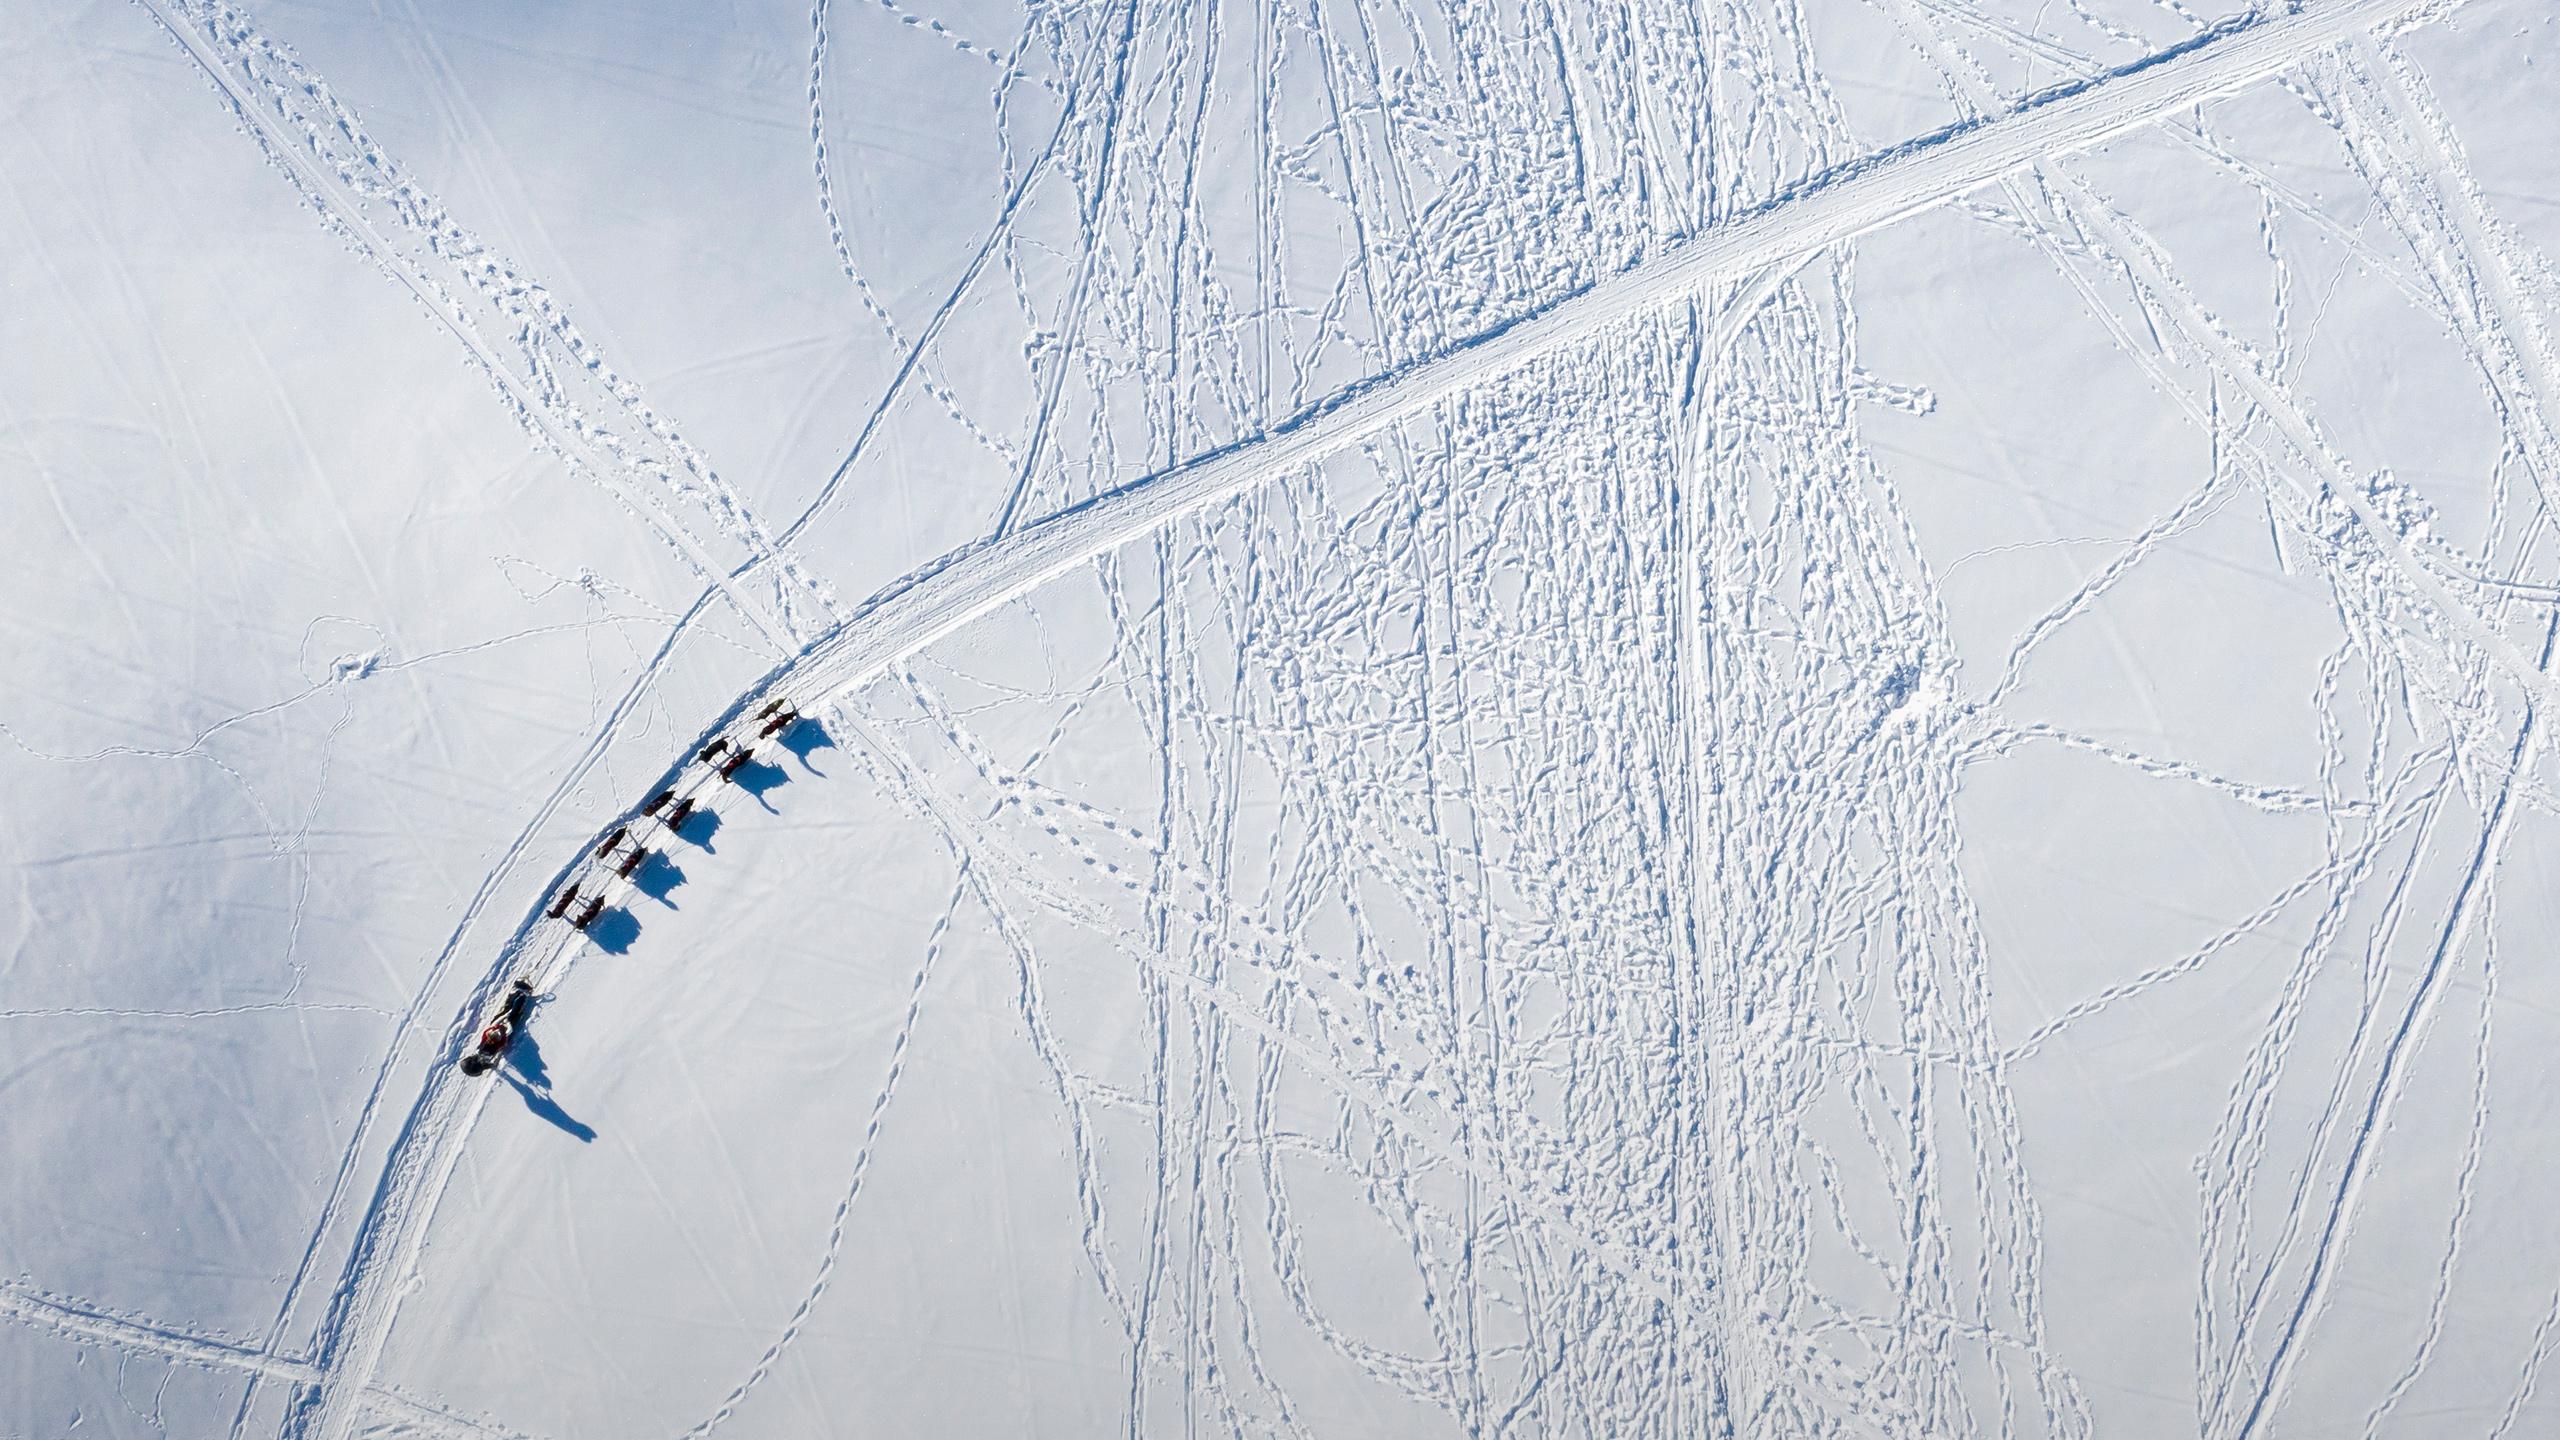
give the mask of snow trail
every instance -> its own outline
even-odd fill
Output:
[[[870,784],[959,867],[915,971],[806,1287],[691,1434],[711,1435],[819,1350],[879,1183],[870,1175],[944,943],[983,923],[1020,982],[1010,999],[1074,1189],[1066,1249],[1127,1346],[1111,1381],[1129,1429],[1307,1430],[1269,1335],[1275,1312],[1365,1381],[1472,1434],[2096,1433],[2077,1334],[2053,1338],[2034,1081],[2256,946],[2281,948],[2190,1189],[2145,1170],[2139,1203],[2196,1223],[2195,1406],[2204,1433],[2246,1439],[2291,1424],[2394,1118],[2443,997],[2497,919],[2500,859],[2556,797],[2538,774],[2555,682],[2539,571],[2560,457],[2538,257],[2497,219],[2421,69],[2385,34],[2461,2],[2317,0],[2204,25],[2188,41],[2112,69],[2006,18],[1937,0],[1885,4],[1967,119],[1862,156],[1794,0],[1479,3],[1037,10],[1006,52],[882,0],[905,28],[993,65],[1004,158],[993,224],[965,235],[905,326],[857,261],[865,216],[829,160],[829,0],[810,11],[806,116],[825,242],[889,348],[806,508],[772,528],[598,356],[543,289],[482,248],[380,153],[322,81],[220,0],[140,0],[327,227],[427,308],[538,444],[611,492],[702,580],[701,596],[479,882],[398,1026],[266,1343],[235,1345],[0,1283],[0,1317],[249,1379],[234,1433],[287,1386],[287,1437],[498,1433],[388,1393],[403,1317],[489,1091],[423,1051],[468,1034],[514,975],[557,986],[593,943],[540,914],[560,884],[638,908],[584,845],[481,969],[483,912],[522,889],[536,839],[663,682],[687,628],[730,607],[760,636],[770,668],[640,791],[718,792],[695,754],[781,697],[840,726]],[[1856,239],[1944,205],[2024,244],[2210,461],[2129,519],[1964,552],[2078,568],[1984,654],[1957,653],[1957,590],[1868,435],[1974,395],[1863,368]],[[2304,860],[2150,955],[2020,1007],[1958,813],[1974,765],[2064,762],[2308,835]],[[2336,617],[2315,692],[2316,779],[2183,754],[2126,647],[2136,730],[2034,713],[2076,644],[2237,519]],[[2448,332],[2503,437],[2481,551],[2443,539],[2422,493],[2350,458],[2366,438],[2296,388],[2330,302],[2295,246],[2305,236]],[[964,431],[986,534],[847,608],[797,558],[800,536],[893,463],[918,389]],[[2239,246],[2272,282],[2270,345],[2226,288],[2091,180],[2127,151],[2068,159],[2153,124],[2167,154],[2244,194]],[[2380,224],[2348,224],[2224,144],[2204,105],[2274,78],[2338,141]],[[1302,1223],[1343,1204],[1410,1262],[1420,1313],[1392,1345],[1348,1318]],[[2367,1418],[2369,1434],[2430,1379],[2480,1176],[2495,1169],[2483,1033],[2464,1161],[2423,1336]],[[951,339],[1016,297],[1031,323],[1019,430],[973,412]],[[1107,1076],[1078,1067],[1068,978],[1095,957],[1125,975],[1144,1045]],[[1057,670],[1050,598],[1101,613],[1105,653],[1031,681],[986,660],[1018,618]],[[1074,769],[1102,722],[1155,773],[1117,794]],[[1059,97],[1020,137],[1003,109],[1013,84]],[[1992,77],[2008,62],[2076,78],[2020,97]],[[2427,948],[2407,977],[2389,966],[2403,921]],[[2147,43],[2076,2],[2072,14],[2123,47]],[[1064,84],[1016,68],[1043,41]],[[2506,1420],[2530,1398],[2546,1320]]]
[[[2336,0],[2275,16],[2236,21],[2162,55],[2034,99],[1997,117],[1961,126],[1829,172],[1574,293],[1424,361],[1389,371],[1247,438],[963,550],[865,604],[732,705],[723,726],[767,696],[788,693],[811,709],[877,678],[895,664],[1045,583],[1177,521],[1374,440],[1494,382],[1651,315],[1678,300],[1774,271],[2055,154],[2083,148],[2283,70],[2343,39],[2391,23],[2416,8],[2411,0]],[[430,1218],[478,1107],[447,1093],[456,1082],[438,1066],[387,1171],[322,1338],[323,1378],[287,1433],[332,1438],[349,1435],[394,1322]],[[511,970],[540,920],[529,918],[473,999],[474,1012]],[[572,944],[536,968],[552,981],[571,963]]]

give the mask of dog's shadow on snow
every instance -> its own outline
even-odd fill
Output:
[[[639,921],[627,909],[612,907],[603,910],[586,930],[589,940],[605,953],[617,955],[628,953],[640,932]]]
[[[803,717],[779,737],[779,746],[794,756],[811,775],[824,779],[825,773],[812,762],[811,755],[816,751],[837,749],[834,739],[823,723],[813,717]]]
[[[668,827],[668,833],[676,839],[700,848],[707,854],[716,854],[716,847],[711,843],[724,823],[718,811],[705,807],[698,806],[687,815],[683,825]]]
[[[533,1114],[583,1143],[592,1143],[597,1131],[566,1113],[553,1098],[549,1078],[536,1041],[529,1032],[519,1032],[511,1050],[511,1066],[502,1072]]]
[[[740,766],[728,777],[730,782],[770,813],[779,814],[778,808],[765,798],[770,792],[789,782],[790,773],[778,766],[759,760],[752,760]]]
[[[641,893],[671,909],[680,908],[667,897],[672,891],[686,882],[686,872],[676,864],[666,851],[651,852],[632,878],[635,888]]]
[[[775,741],[777,749],[795,759],[803,771],[816,778],[825,778],[825,772],[813,764],[810,757],[819,750],[835,748],[834,740],[821,722],[803,716],[779,734]],[[764,797],[794,779],[792,772],[783,765],[760,760],[751,760],[739,767],[729,778],[731,783],[770,813],[779,813],[778,808]]]

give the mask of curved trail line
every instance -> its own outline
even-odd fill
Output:
[[[1021,530],[963,551],[865,605],[852,621],[785,668],[782,677],[814,701],[819,694],[866,682],[894,660],[930,645],[1050,579],[1197,511],[1338,453],[1486,382],[1598,337],[1607,329],[1706,288],[1791,262],[1950,199],[2053,154],[2082,148],[2283,70],[2309,54],[2416,9],[2423,0],[2343,0],[2274,19],[2215,30],[2189,45],[1986,121],[1924,138],[1814,182],[1645,263],[1426,362],[1354,387],[1270,431],[1091,499]]]
[[[1602,335],[1608,328],[1715,285],[1788,263],[1957,196],[2053,154],[2087,147],[2173,111],[2262,80],[2318,50],[2416,9],[2425,0],[2344,0],[2275,19],[2213,31],[2188,46],[1978,124],[1926,137],[1817,181],[1663,255],[1427,362],[1356,386],[1272,430],[1086,501],[1006,536],[964,550],[865,604],[850,623],[788,665],[757,696],[787,682],[814,704],[819,696],[866,682],[897,659],[930,645],[1059,575],[1195,512],[1342,451],[1484,383]]]
[[[720,734],[762,698],[787,688],[807,711],[1081,564],[1203,509],[1342,451],[1492,380],[1583,343],[1665,304],[1791,262],[1969,192],[2052,155],[2086,148],[2173,112],[2249,86],[2351,36],[2399,21],[2430,0],[2334,0],[2212,28],[2186,44],[2101,76],[2042,94],[1996,117],[1943,130],[1823,175],[1626,271],[1431,359],[1348,389],[1276,427],[960,552],[877,596],[827,638],[779,666],[703,734]],[[437,1205],[486,1092],[456,1093],[453,1070],[439,1062],[430,1069],[414,1122],[391,1157],[318,1348],[317,1382],[286,1423],[290,1440],[343,1440],[353,1435]],[[513,970],[542,920],[537,910],[518,929],[453,1030],[458,1036]],[[571,942],[538,967],[547,978],[563,974],[578,950]]]

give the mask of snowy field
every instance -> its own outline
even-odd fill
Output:
[[[0,4],[0,874],[0,1440],[751,1440],[755,1437],[2560,1436],[2560,1240],[2547,1199],[2560,1154],[2560,344],[2560,9],[2540,0],[897,0],[591,5],[434,0],[7,0]],[[541,995],[495,1076],[454,1065],[519,976]],[[697,802],[681,829],[637,812],[664,788]],[[715,740],[755,747],[725,781],[695,756]]]

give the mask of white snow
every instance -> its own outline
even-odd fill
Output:
[[[2551,716],[2560,649],[2558,18],[2531,0],[2304,0],[2291,4],[1789,0],[1562,5],[816,0],[815,7],[96,0],[0,10],[0,613],[9,926],[0,964],[0,1437],[1639,1436],[2535,1435],[2559,1430],[2560,1248],[2541,1203],[2560,1147]],[[453,1065],[519,975],[544,995],[496,1077]],[[665,787],[705,808],[678,834],[635,812]],[[595,852],[622,825],[652,853],[627,881]],[[584,933],[546,914],[564,887],[608,903]],[[714,738],[757,747],[732,785],[696,757]]]

